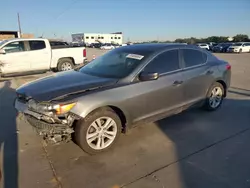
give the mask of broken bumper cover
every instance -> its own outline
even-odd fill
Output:
[[[56,143],[62,141],[67,141],[71,140],[71,135],[74,131],[72,126],[75,120],[80,118],[73,114],[69,114],[63,119],[59,119],[55,117],[50,116],[39,113],[29,110],[27,104],[20,102],[17,98],[15,101],[15,107],[19,112],[20,113],[24,114],[24,116],[27,121],[31,126],[35,128],[36,132],[44,138],[45,140],[50,141]]]

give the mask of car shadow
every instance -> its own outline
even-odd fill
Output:
[[[16,123],[17,112],[14,107],[13,103],[15,98],[15,89],[11,88],[11,81],[5,81],[3,86],[0,90],[0,149],[2,158],[2,162],[0,162],[0,170],[2,175],[2,179],[0,181],[0,185],[2,184],[4,188],[18,188],[18,139]]]
[[[228,188],[233,184],[237,187],[248,187],[243,178],[249,177],[250,172],[249,168],[250,162],[246,159],[250,157],[250,152],[246,152],[246,148],[249,148],[249,143],[250,139],[242,136],[245,133],[250,131],[250,97],[249,100],[231,99],[225,99],[221,108],[216,111],[208,113],[199,109],[191,109],[177,115],[160,120],[156,124],[166,137],[172,141],[174,145],[176,153],[176,161],[170,165],[175,165],[178,170],[178,181],[183,186],[176,186],[179,188],[189,187],[196,188],[204,187],[205,188],[213,187]],[[162,173],[158,174],[159,179],[169,179]],[[166,186],[171,185],[176,185],[176,182],[167,182]],[[232,141],[229,139],[235,139],[239,136],[237,141]],[[238,143],[241,143],[240,147]],[[245,96],[244,92],[242,95]]]

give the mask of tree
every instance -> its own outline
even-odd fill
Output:
[[[219,43],[229,42],[228,39],[230,37],[226,36],[209,36],[211,37],[203,38],[197,38],[193,37],[189,38],[178,38],[175,40],[173,41],[176,43],[186,43],[190,44],[201,43],[206,43],[210,42]],[[250,41],[248,35],[242,34],[237,34],[234,38],[233,42],[245,42]],[[146,43],[158,42],[162,42],[160,41],[150,41]],[[167,42],[171,42],[169,41],[164,41]]]
[[[249,41],[249,39],[248,35],[242,34],[237,34],[237,35],[232,38],[234,38],[234,42],[242,42]]]

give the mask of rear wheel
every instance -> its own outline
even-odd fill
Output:
[[[221,105],[223,101],[224,95],[224,91],[225,93],[224,87],[219,83],[217,82],[212,85],[212,86],[209,90],[206,97],[205,103],[203,107],[205,109],[211,111],[217,110]]]
[[[121,131],[121,121],[117,114],[111,109],[107,108],[103,108],[94,112],[87,116],[84,120],[77,122],[77,124],[75,130],[75,140],[78,145],[85,151],[90,154],[94,154],[106,151],[107,150],[114,146],[118,139],[120,135]]]
[[[59,60],[57,70],[60,71],[66,71],[70,70],[74,68],[74,65],[71,59],[67,58],[62,58],[64,59]]]

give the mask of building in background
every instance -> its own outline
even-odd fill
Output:
[[[20,34],[20,32],[16,31],[0,31],[0,41],[3,40],[14,38],[34,38],[34,35],[32,34],[24,34],[26,33]]]
[[[117,44],[121,45],[123,40],[122,32],[118,32],[114,33],[107,34],[95,33],[80,33],[72,34],[72,42],[84,42],[85,44],[102,43],[110,43]]]

